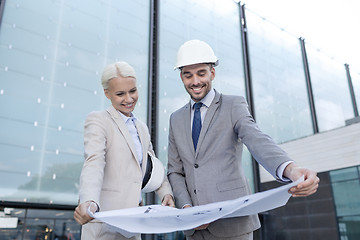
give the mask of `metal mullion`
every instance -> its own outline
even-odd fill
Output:
[[[354,113],[355,117],[359,117],[359,114],[356,99],[351,76],[349,66],[348,64],[344,64],[346,71],[347,78],[350,92],[352,102],[353,106]]]
[[[301,37],[299,38],[301,47],[302,55],[304,70],[308,96],[310,108],[312,122],[314,134],[319,133],[319,129],[318,124],[316,112],[314,98],[311,80],[310,74],[308,61],[305,44],[305,40]]]
[[[157,153],[158,147],[157,148],[158,138],[158,101],[158,38],[158,13],[159,9],[158,5],[158,0],[150,0],[150,23],[149,27],[150,31],[149,36],[149,56],[148,60],[149,64],[148,83],[148,106],[147,121],[150,133],[151,140],[155,153]],[[155,204],[156,200],[156,196],[154,192],[145,194],[146,205]],[[154,240],[156,235],[152,234],[144,234],[142,239],[149,240]]]

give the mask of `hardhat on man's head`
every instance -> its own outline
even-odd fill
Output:
[[[211,63],[215,66],[219,65],[218,64],[218,59],[215,55],[213,50],[208,44],[203,41],[195,39],[194,40],[190,40],[186,42],[182,45],[180,47],[177,54],[176,63],[174,69],[179,69],[185,66],[202,63]]]

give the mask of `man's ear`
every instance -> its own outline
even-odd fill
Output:
[[[211,77],[210,75],[211,82],[215,77],[215,69],[213,66],[211,69]]]

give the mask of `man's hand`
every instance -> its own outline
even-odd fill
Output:
[[[165,195],[165,196],[162,201],[162,206],[176,207],[175,206],[175,205],[173,197],[169,194]]]
[[[195,228],[194,230],[202,230],[206,229],[209,225],[209,223],[205,224],[204,224]],[[182,208],[189,208],[193,206],[190,205],[186,205]]]
[[[295,181],[301,177],[303,175],[304,175],[304,179],[305,181],[301,183],[296,186],[289,189],[289,193],[294,197],[305,197],[310,195],[316,192],[318,188],[318,185],[320,180],[317,176],[317,174],[315,171],[297,166],[295,163],[290,163],[285,169],[283,175],[293,181]]]
[[[97,207],[96,203],[92,202],[93,201],[88,201],[83,203],[82,203],[77,206],[74,213],[74,218],[78,223],[82,225],[87,223],[93,219],[93,218],[88,215],[87,210],[91,203],[94,203],[90,208],[90,211],[94,213],[96,212],[98,207]]]

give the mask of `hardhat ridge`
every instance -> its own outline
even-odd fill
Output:
[[[178,69],[185,66],[194,64],[203,63],[211,63],[215,65],[215,66],[218,65],[218,59],[215,55],[213,49],[205,42],[200,40],[194,39],[195,40],[190,40],[186,42],[182,45],[180,47],[177,54],[176,63],[174,69]]]

